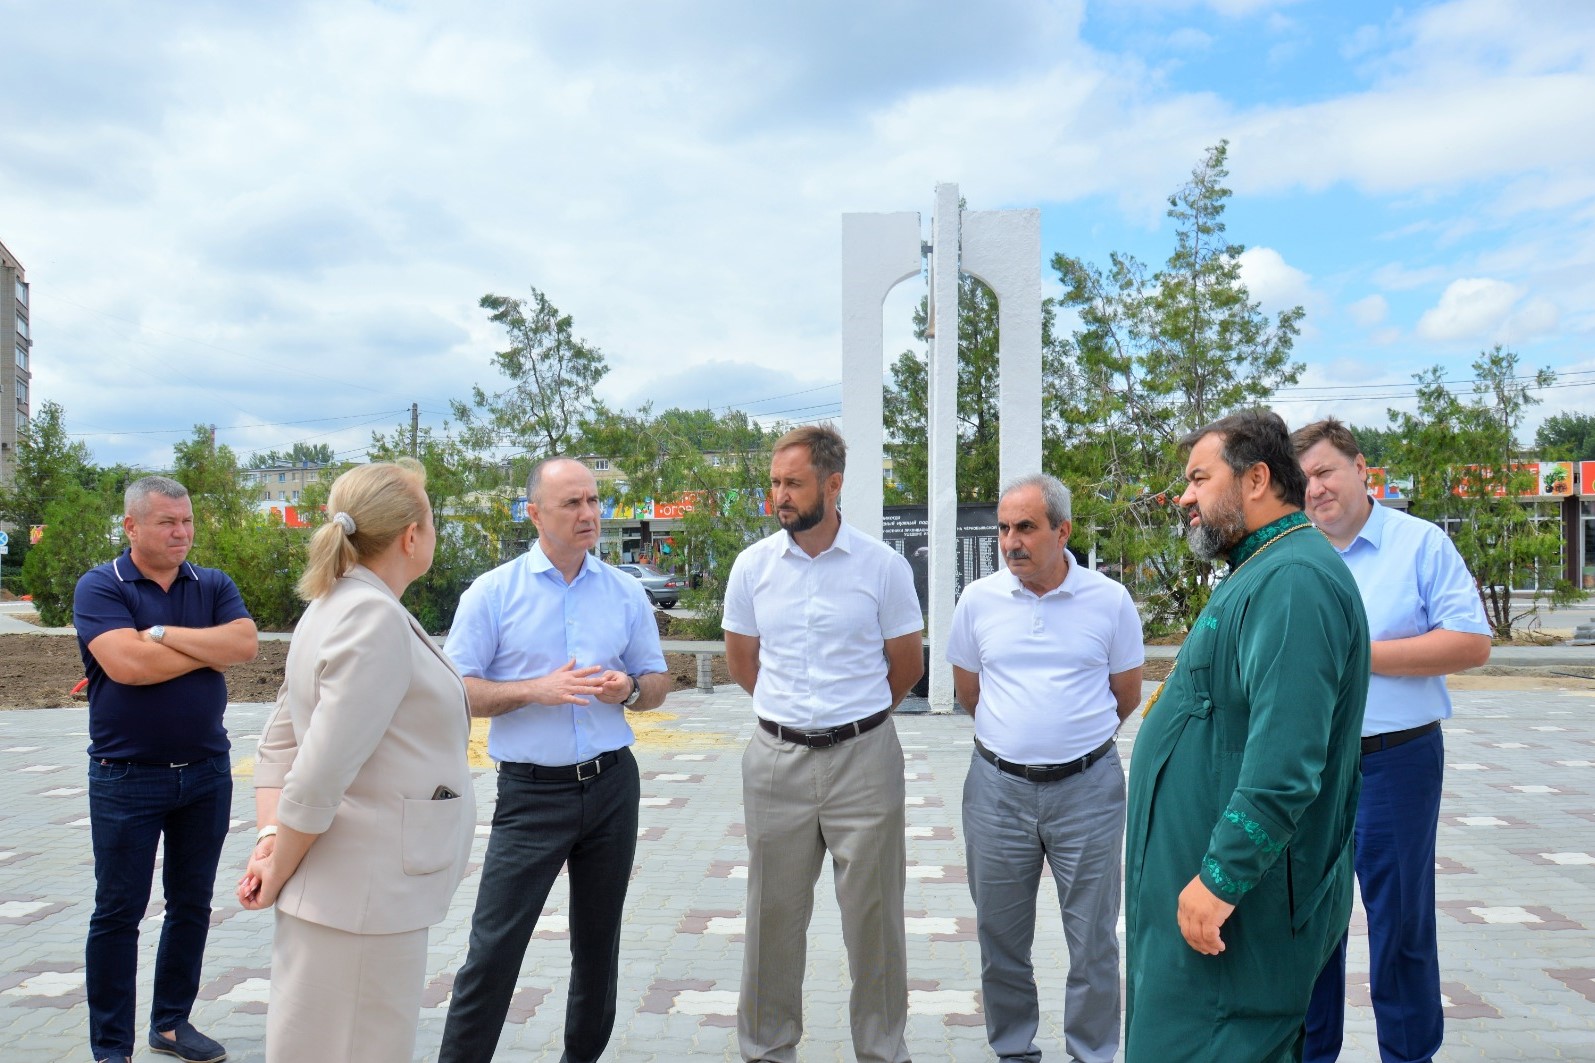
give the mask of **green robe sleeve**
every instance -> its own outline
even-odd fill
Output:
[[[1214,895],[1236,904],[1260,880],[1292,840],[1299,817],[1319,793],[1342,672],[1355,657],[1352,645],[1354,630],[1341,591],[1326,574],[1310,565],[1289,562],[1261,575],[1238,622],[1236,647],[1241,693],[1250,710],[1238,782],[1212,831],[1199,876]]]

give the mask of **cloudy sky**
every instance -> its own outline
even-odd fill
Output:
[[[477,299],[541,288],[609,358],[603,396],[614,405],[734,406],[796,420],[839,412],[840,214],[916,209],[928,230],[935,183],[957,182],[971,209],[1040,206],[1046,259],[1059,250],[1101,263],[1116,249],[1160,265],[1173,245],[1163,204],[1211,143],[1231,140],[1229,237],[1246,245],[1245,279],[1266,309],[1303,304],[1309,313],[1296,353],[1309,369],[1277,407],[1293,423],[1331,412],[1365,424],[1410,401],[1412,373],[1436,364],[1462,382],[1480,351],[1499,341],[1562,375],[1540,410],[1595,409],[1595,8],[1585,0],[1456,0],[1393,5],[1345,0],[1049,0],[558,3],[151,0],[69,5],[0,0],[7,88],[0,96],[0,238],[23,263],[32,286],[33,400],[55,399],[98,459],[161,467],[195,422],[212,423],[241,456],[306,440],[357,457],[373,431],[406,422],[412,401],[433,426],[474,383],[496,387],[490,356],[503,343]],[[888,355],[900,350],[923,282],[906,282],[888,300]]]

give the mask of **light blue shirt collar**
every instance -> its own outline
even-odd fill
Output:
[[[563,582],[563,573],[559,572],[543,550],[542,551],[540,540],[534,542],[521,560],[534,573],[552,572]],[[591,553],[585,553],[582,564],[574,580],[569,581],[573,584],[590,573],[593,565],[599,563]]]
[[[1365,501],[1371,504],[1371,510],[1363,526],[1354,538],[1352,546],[1359,539],[1368,543],[1375,551],[1381,547],[1386,527],[1386,508],[1371,496],[1365,496]],[[1341,554],[1348,552],[1342,549]],[[1349,544],[1347,550],[1352,549]]]

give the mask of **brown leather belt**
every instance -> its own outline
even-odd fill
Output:
[[[1364,737],[1361,740],[1361,753],[1365,755],[1397,747],[1438,730],[1440,726],[1440,721],[1433,721],[1427,724],[1405,730]]]
[[[761,717],[757,721],[764,730],[781,740],[816,748],[826,748],[875,729],[891,716],[892,710],[888,708],[856,721],[833,728],[813,731],[806,731],[787,728]]]
[[[977,738],[974,745],[981,756],[999,770],[1018,777],[1037,782],[1055,781],[1081,773],[1106,755],[1114,746],[1114,739],[1110,738],[1100,747],[1073,761],[1052,765],[1027,765],[1004,760],[987,748]]]

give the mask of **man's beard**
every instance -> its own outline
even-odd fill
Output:
[[[1187,526],[1186,537],[1192,553],[1202,560],[1212,561],[1227,553],[1246,536],[1245,516],[1238,484],[1236,489],[1206,509],[1195,507],[1201,523]]]
[[[798,510],[795,515],[788,517],[777,514],[778,520],[782,528],[790,534],[805,532],[819,525],[825,517],[825,509],[823,497],[816,502],[813,509],[806,511]]]

